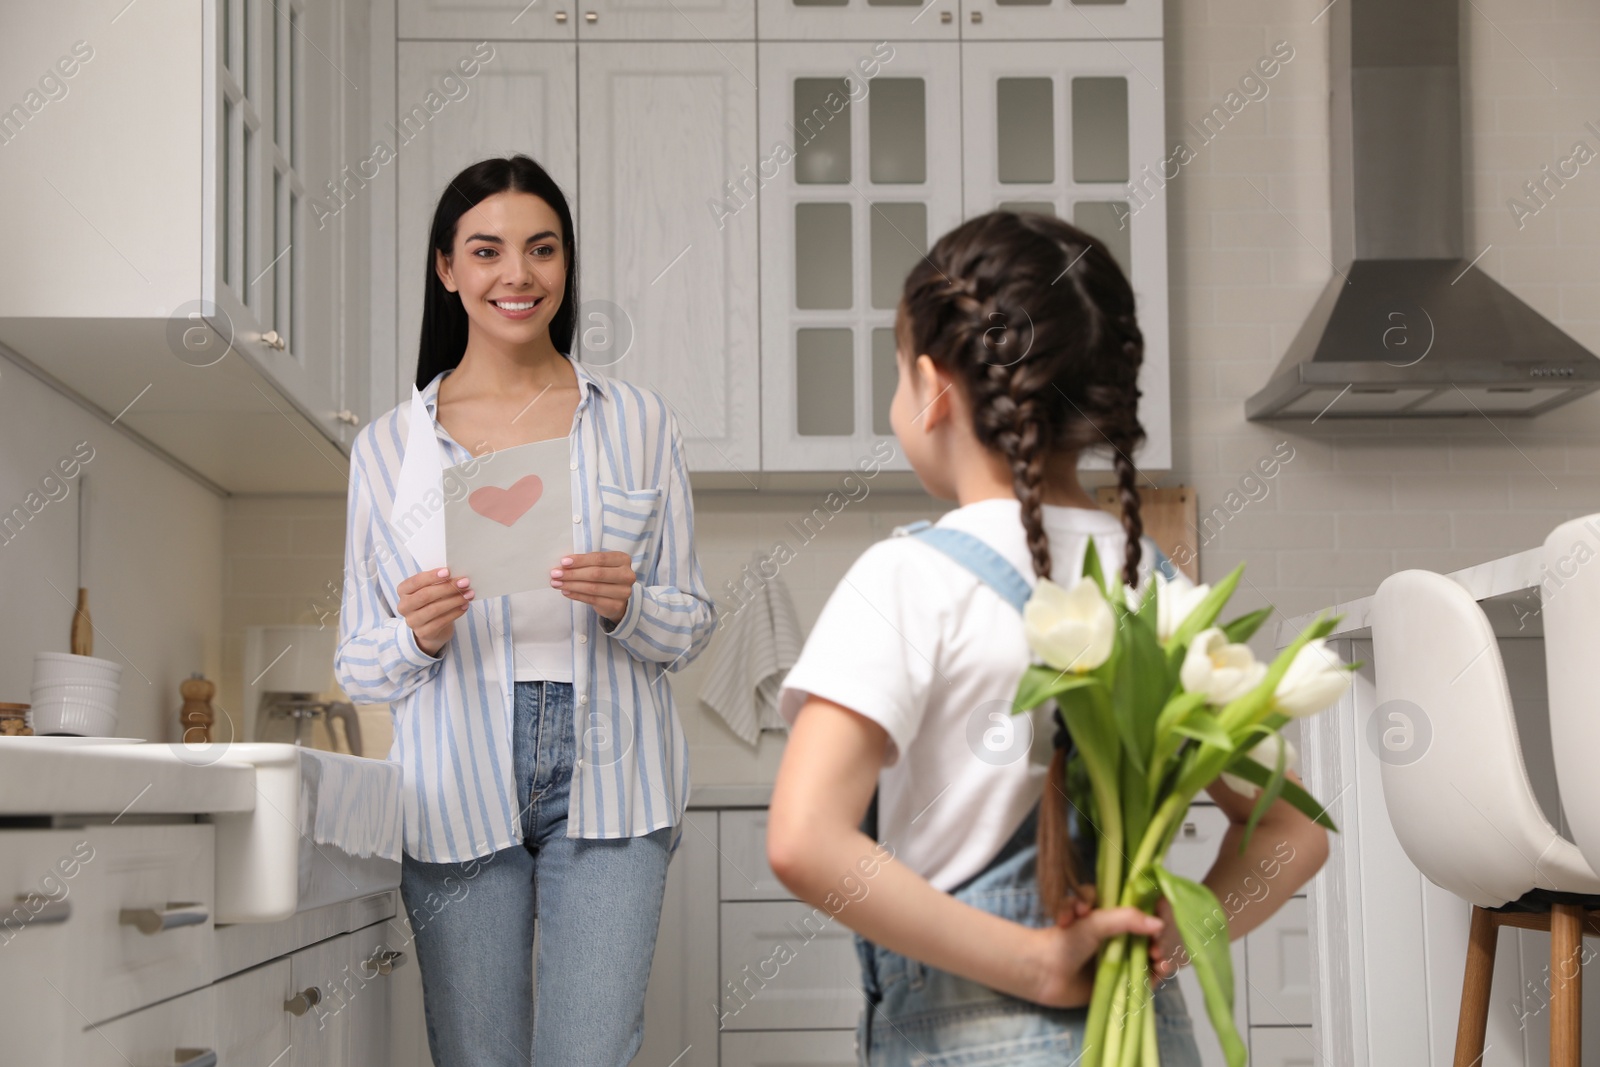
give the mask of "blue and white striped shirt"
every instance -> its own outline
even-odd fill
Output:
[[[658,394],[574,365],[581,394],[570,439],[576,551],[628,551],[637,576],[624,617],[611,626],[587,604],[571,600],[576,753],[567,836],[593,838],[637,836],[680,823],[689,792],[689,754],[666,675],[683,667],[705,648],[716,625],[715,609],[692,544],[693,508],[681,437],[667,404]],[[359,433],[352,445],[344,590],[335,668],[337,680],[353,702],[390,704],[396,731],[389,757],[403,766],[405,850],[427,862],[461,862],[521,842],[521,800],[515,794],[512,736],[514,678],[510,598],[475,599],[436,658],[425,654],[396,608],[398,584],[420,569],[389,520],[409,422],[409,402],[376,419]],[[443,371],[422,391],[447,466],[468,461],[472,454],[437,425],[436,402]]]

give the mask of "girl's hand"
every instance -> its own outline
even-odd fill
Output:
[[[412,631],[420,648],[430,656],[436,656],[452,636],[454,623],[466,612],[474,595],[467,577],[452,579],[448,569],[442,568],[436,571],[423,571],[406,578],[397,587],[400,597],[397,609]]]
[[[1083,900],[1062,909],[1055,926],[1034,930],[1036,975],[1031,1001],[1054,1007],[1080,1007],[1088,1004],[1093,991],[1095,958],[1105,940],[1127,933],[1137,936],[1158,937],[1165,925],[1157,918],[1132,907],[1089,909]]]
[[[569,598],[592,605],[598,614],[612,622],[619,621],[626,612],[632,588],[638,578],[631,567],[631,558],[626,552],[602,551],[576,554],[562,558],[560,567],[551,570],[551,585],[559,589]]]

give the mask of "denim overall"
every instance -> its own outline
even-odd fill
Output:
[[[1078,1062],[1088,1008],[1055,1009],[1006,995],[875,945],[856,934],[854,940],[861,968],[865,1006],[857,1028],[857,1058],[862,1067],[1060,1067]],[[1033,927],[1051,926],[1038,897],[1035,869],[1038,810],[1036,806],[988,865],[952,892],[958,900],[1001,917]],[[978,538],[959,530],[932,526],[924,521],[903,527],[969,569],[1020,611],[1032,588],[1005,558]],[[1176,982],[1169,979],[1158,988],[1154,1003],[1161,1067],[1201,1067],[1192,1024]],[[1093,870],[1094,847],[1088,834],[1074,832],[1074,843],[1088,870]],[[876,794],[861,829],[877,839]]]

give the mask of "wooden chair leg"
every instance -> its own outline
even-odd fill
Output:
[[[1580,1067],[1582,999],[1581,992],[1584,913],[1581,906],[1573,904],[1555,904],[1551,914],[1551,1013],[1550,1022],[1551,1044],[1551,1067]]]
[[[1479,1067],[1484,1051],[1492,979],[1497,943],[1498,924],[1492,912],[1473,905],[1453,1067]]]

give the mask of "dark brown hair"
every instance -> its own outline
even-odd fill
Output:
[[[944,235],[909,274],[901,297],[905,336],[911,358],[924,353],[952,375],[970,402],[977,441],[1004,457],[1010,468],[1036,576],[1051,578],[1052,561],[1041,509],[1047,460],[1093,449],[1108,450],[1116,471],[1126,543],[1121,575],[1124,584],[1137,586],[1143,529],[1132,454],[1146,435],[1138,419],[1138,375],[1144,350],[1131,285],[1102,242],[1052,215],[995,211],[972,218]],[[1051,763],[1040,811],[1037,872],[1041,901],[1050,918],[1079,883],[1067,821],[1066,752],[1059,744]]]
[[[423,389],[441,372],[459,366],[468,342],[468,318],[459,294],[449,291],[437,275],[436,254],[452,255],[459,220],[468,211],[490,196],[511,191],[533,194],[549,204],[560,220],[567,263],[562,302],[549,324],[549,335],[556,350],[570,356],[575,334],[577,299],[577,248],[570,205],[558,185],[543,167],[525,154],[483,159],[461,171],[445,185],[433,216],[426,259],[425,285],[416,377],[417,389]]]

